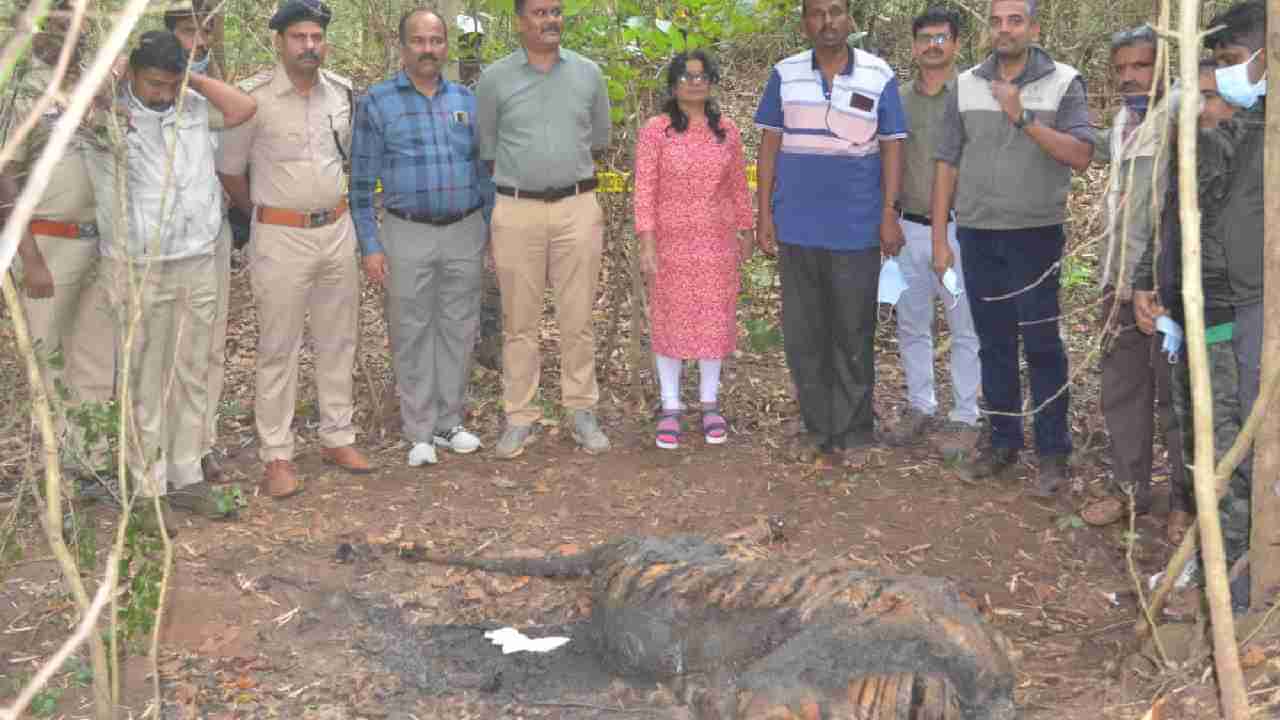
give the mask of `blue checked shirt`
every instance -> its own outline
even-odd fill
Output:
[[[379,178],[382,182],[384,207],[410,213],[444,217],[482,206],[485,218],[489,218],[494,202],[494,185],[486,167],[478,159],[474,127],[476,102],[472,93],[463,86],[442,79],[435,97],[426,97],[417,90],[403,70],[389,80],[373,85],[359,103],[353,135],[350,204],[362,255],[383,253],[374,212],[374,191]]]

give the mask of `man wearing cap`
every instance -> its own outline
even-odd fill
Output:
[[[479,323],[482,266],[487,237],[486,214],[493,200],[492,184],[476,153],[474,138],[475,99],[469,90],[442,77],[441,70],[448,58],[448,30],[442,19],[431,10],[420,8],[404,13],[399,26],[403,70],[390,80],[372,86],[360,105],[354,134],[351,205],[368,278],[387,287],[388,318],[405,433],[412,445],[407,462],[411,467],[437,463],[436,446],[458,453],[475,452],[481,441],[463,426],[463,405],[472,348]],[[382,178],[386,216],[380,230],[374,217],[374,186]]]
[[[607,452],[611,443],[600,428],[595,412],[599,394],[596,378],[592,316],[603,243],[604,216],[594,193],[596,185],[593,155],[607,148],[611,123],[608,89],[598,64],[559,45],[563,26],[561,0],[514,0],[523,47],[486,68],[478,83],[476,129],[481,159],[492,163],[497,195],[492,221],[491,241],[501,295],[504,322],[503,375],[506,429],[494,451],[500,459],[521,455],[543,413],[535,401],[540,377],[540,331],[544,290],[549,280],[553,290],[561,340],[561,393],[563,406],[572,412],[572,436],[587,453]]]
[[[205,430],[201,466],[205,480],[215,483],[223,482],[225,478],[216,450],[218,412],[225,378],[225,352],[231,277],[231,226],[225,222],[216,242],[215,255],[215,266],[217,294],[211,340],[207,379],[208,399],[205,417]],[[191,72],[221,79],[219,69],[211,63],[211,57],[207,44],[207,34],[211,18],[203,12],[202,3],[185,0],[170,5],[164,16],[164,25],[176,36],[191,60],[188,65]],[[220,139],[220,133],[215,131],[213,138],[216,147]]]
[[[32,338],[47,358],[60,349],[63,363],[45,363],[46,381],[61,381],[70,391],[69,404],[107,401],[112,394],[113,376],[111,324],[105,312],[106,298],[97,276],[99,261],[93,194],[77,137],[55,166],[52,177],[38,203],[27,232],[22,234],[18,250],[24,311]],[[35,102],[52,82],[54,66],[65,39],[66,20],[54,15],[33,38],[30,66],[15,81],[14,102],[0,121],[0,144],[9,139],[34,108]],[[6,221],[12,206],[62,110],[56,105],[47,108],[38,123],[19,145],[15,156],[0,172],[0,224]],[[57,413],[60,434],[63,428],[63,413]],[[74,59],[68,72],[73,73],[78,64]],[[86,448],[72,448],[73,457]],[[66,78],[67,87],[74,83],[73,78]]]
[[[186,72],[187,54],[172,32],[146,32],[129,56],[128,75],[120,82],[112,111],[102,119],[88,162],[96,196],[102,253],[108,259],[113,308],[117,310],[117,343],[129,351],[128,398],[138,432],[129,461],[141,497],[165,496],[161,511],[169,505],[215,518],[228,512],[203,476],[200,463],[207,398],[207,371],[217,291],[214,269],[215,246],[223,227],[221,192],[215,177],[211,128],[237,126],[252,117],[257,106],[250,96],[218,80]],[[154,503],[144,502],[137,509],[144,529],[154,532],[158,527]],[[185,79],[190,89],[180,93]]]
[[[350,144],[351,96],[349,82],[320,69],[327,52],[326,29],[332,15],[328,6],[317,0],[288,0],[269,21],[280,63],[250,94],[260,103],[254,119],[224,137],[217,170],[232,201],[253,217],[250,270],[259,323],[256,375],[255,420],[260,440],[259,456],[265,465],[264,490],[273,497],[284,499],[302,488],[292,463],[294,448],[293,420],[305,316],[312,315],[322,459],[355,474],[372,471],[366,456],[354,447],[353,367],[356,353],[359,298],[356,235],[345,197],[344,164]]]

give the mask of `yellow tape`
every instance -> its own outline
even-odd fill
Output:
[[[598,185],[597,192],[604,193],[624,193],[632,189],[629,182],[630,174],[611,171],[601,171],[597,173]],[[753,163],[746,166],[746,173],[750,189],[755,190],[757,186],[757,166]]]

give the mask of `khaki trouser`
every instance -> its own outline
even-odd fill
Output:
[[[231,239],[230,225],[225,222],[217,239],[214,260],[214,272],[216,276],[216,292],[215,313],[212,327],[207,381],[208,399],[205,417],[205,436],[202,445],[202,457],[212,451],[216,444],[218,414],[225,377],[225,352],[231,279],[230,274]]]
[[[128,375],[130,404],[137,435],[129,456],[130,469],[140,495],[150,497],[202,481],[200,462],[205,434],[209,353],[217,301],[214,254],[187,258],[146,262],[110,261],[112,301],[117,309],[117,347],[123,349],[128,336],[130,283],[140,289],[140,315],[130,349]]]
[[[353,410],[353,371],[357,341],[359,286],[354,227],[349,212],[332,225],[307,230],[253,222],[251,239],[250,272],[259,323],[256,375],[255,421],[261,444],[259,455],[263,463],[294,458],[294,435],[291,428],[296,404],[299,364],[305,318],[310,312],[319,414],[319,437],[324,447],[342,447],[354,443]]]
[[[43,368],[46,382],[53,388],[58,380],[71,392],[63,412],[55,411],[56,432],[67,440],[65,411],[83,402],[107,402],[112,396],[115,372],[111,321],[103,279],[99,275],[100,270],[97,238],[73,239],[36,235],[35,241],[54,280],[54,293],[51,298],[33,299],[22,293],[23,305],[32,340],[48,354],[60,348],[63,361],[61,371],[46,363]],[[77,441],[71,455],[81,461],[89,460],[96,465],[98,458],[86,455],[87,448]]]
[[[492,217],[491,236],[504,316],[503,373],[505,410],[509,424],[528,425],[540,419],[542,411],[534,402],[540,378],[539,322],[542,316],[544,290],[548,282],[552,287],[561,341],[561,394],[564,407],[571,410],[592,409],[598,401],[592,317],[603,244],[603,213],[593,193],[585,193],[554,202],[520,199],[498,195]]]

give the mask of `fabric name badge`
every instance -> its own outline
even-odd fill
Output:
[[[456,123],[465,126],[469,126],[469,114],[465,111],[455,111],[453,114],[453,118]]]
[[[863,112],[870,112],[873,110],[875,103],[874,99],[859,93],[855,92],[851,94],[849,103],[850,107]]]

